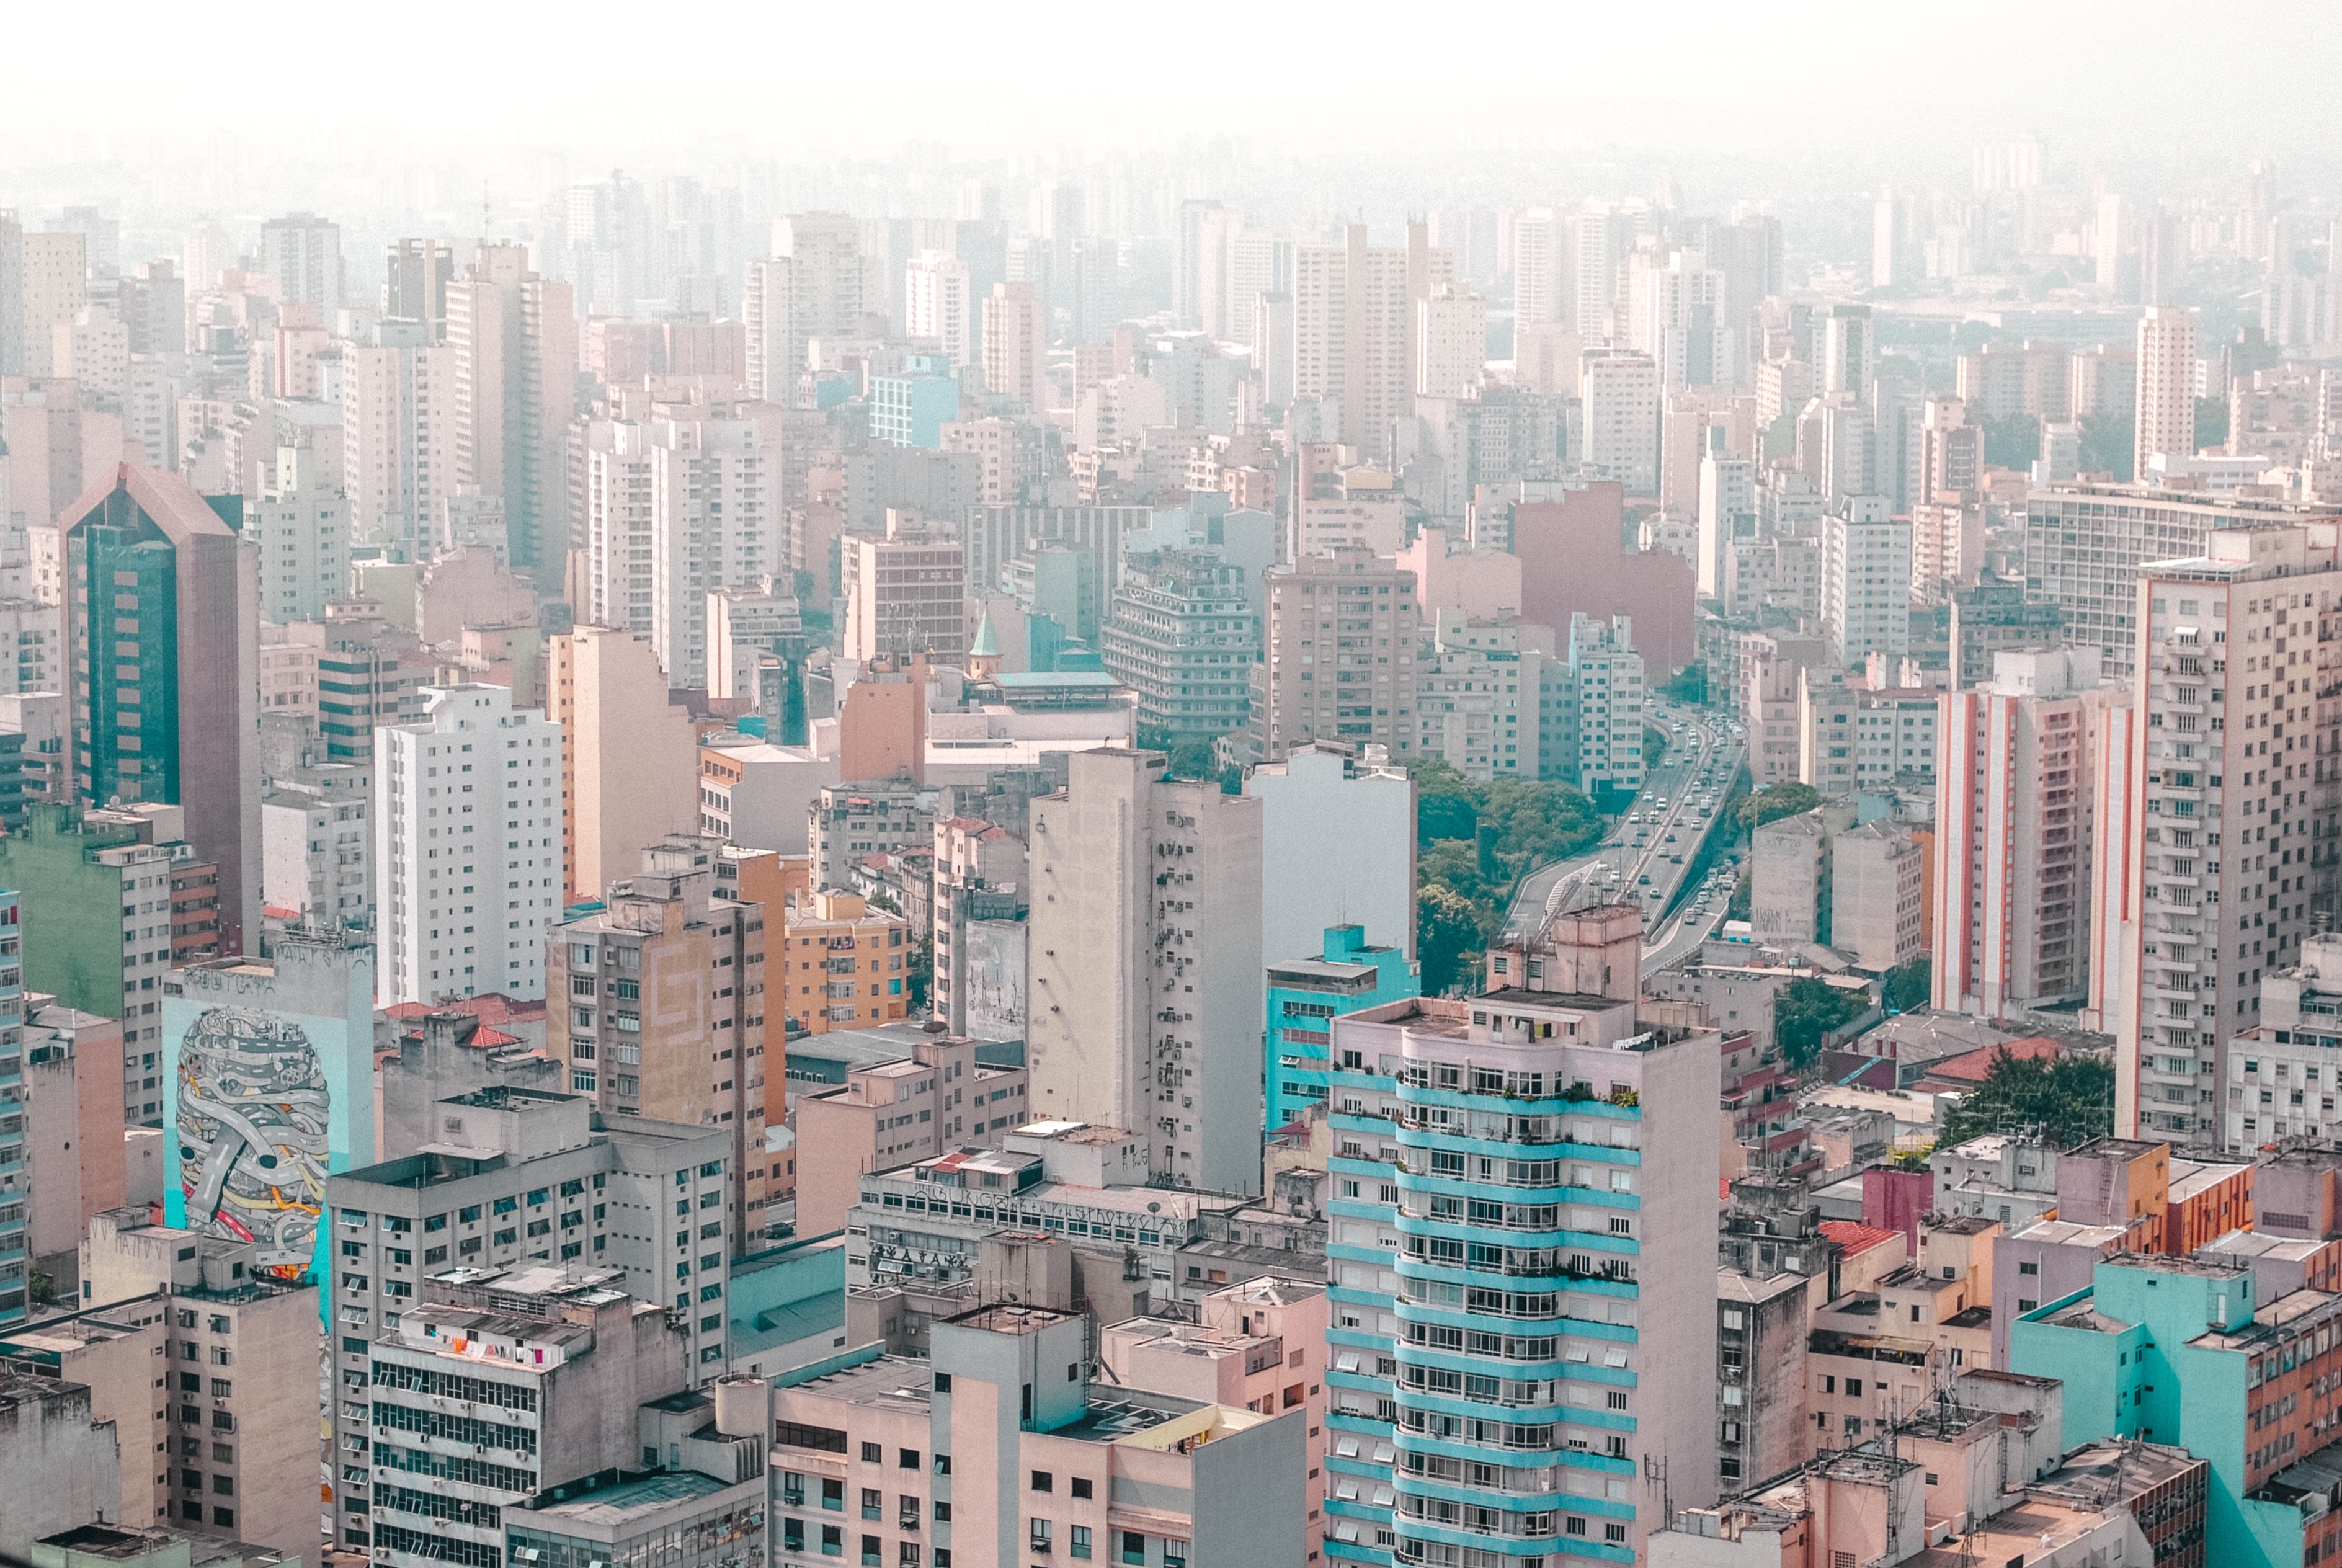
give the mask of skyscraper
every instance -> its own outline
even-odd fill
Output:
[[[1216,781],[1168,781],[1164,754],[1112,748],[1073,754],[1066,790],[1032,804],[1029,1035],[1032,1114],[1125,1128],[1146,1139],[1150,1174],[1167,1184],[1232,1193],[1260,1190],[1261,802],[1222,794]]]
[[[2120,694],[2100,684],[2098,649],[2002,652],[1987,685],[1944,696],[1939,746],[1933,927],[1935,1006],[1992,1020],[2015,1017],[2034,1007],[2072,1002],[2085,994],[2090,949],[2094,784],[2100,772],[2097,749],[2106,744],[2104,712]]]
[[[472,265],[447,287],[447,341],[453,352],[455,481],[505,499],[511,563],[515,569],[558,574],[566,556],[566,479],[563,453],[575,403],[578,348],[572,285],[543,279],[528,269],[525,245],[483,244],[475,247]]]
[[[2148,476],[2151,458],[2158,454],[2182,457],[2195,454],[2196,326],[2192,312],[2181,307],[2153,305],[2144,311],[2137,328],[2137,366],[2134,477],[2143,482]]]
[[[815,338],[857,335],[865,307],[865,266],[855,220],[844,214],[815,212],[788,215],[774,220],[771,255],[749,263],[744,291],[744,319],[747,335],[747,378],[750,393],[762,399],[795,407],[797,381],[807,367],[808,344]]]
[[[2210,533],[2196,557],[2152,562],[2139,570],[2136,659],[2141,674],[2130,784],[2134,796],[2120,862],[2100,866],[2099,919],[2128,918],[2128,937],[2119,967],[2116,1129],[2118,1135],[2160,1137],[2192,1150],[2219,1147],[2231,1041],[2257,1022],[2263,975],[2298,963],[2301,938],[2336,918],[2336,868],[2314,849],[2337,832],[2337,804],[2326,760],[2316,754],[2329,729],[2313,702],[2320,681],[2321,627],[2342,603],[2342,567],[2327,530],[2283,525]]]
[[[425,689],[425,719],[385,729],[376,735],[375,803],[381,1002],[431,1004],[495,992],[531,1001],[544,996],[544,931],[563,907],[561,726],[539,713],[513,705],[513,693],[501,685],[465,684]]]
[[[1395,757],[1413,754],[1416,726],[1416,656],[1421,637],[1414,574],[1362,547],[1350,546],[1309,555],[1268,572],[1265,662],[1255,667],[1256,683],[1250,712],[1255,759],[1274,763],[1309,740],[1326,739],[1354,746],[1379,743]]]
[[[983,305],[981,355],[985,385],[991,394],[1016,399],[1037,414],[1047,409],[1047,314],[1030,282],[998,282]]]
[[[286,304],[312,304],[318,307],[325,325],[332,325],[332,313],[341,307],[343,278],[339,225],[312,213],[299,212],[265,222],[261,233],[261,270],[277,283],[280,301]]]
[[[1890,514],[1882,498],[1850,494],[1834,504],[1823,523],[1823,630],[1840,665],[1858,669],[1870,651],[1899,654],[1908,650],[1911,572],[1911,523]]]
[[[1371,247],[1364,224],[1346,225],[1340,244],[1296,245],[1293,279],[1294,390],[1296,396],[1329,396],[1339,400],[1342,443],[1358,447],[1370,462],[1389,460],[1393,424],[1414,410],[1415,301],[1426,296],[1434,284],[1449,281],[1451,252],[1430,253],[1424,225],[1410,222],[1406,246]]]
[[[181,477],[125,464],[64,511],[59,543],[65,581],[61,617],[69,734],[65,764],[74,797],[86,808],[118,802],[183,806],[187,837],[219,869],[219,919],[223,950],[237,954],[259,931],[258,589],[255,554]]]
[[[905,269],[906,335],[936,343],[956,370],[976,363],[978,345],[967,264],[956,257],[932,250],[917,252]]]

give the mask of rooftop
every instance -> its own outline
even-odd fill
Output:
[[[637,1474],[624,1473],[611,1484],[596,1486],[588,1483],[554,1488],[539,1494],[524,1505],[534,1515],[609,1527],[625,1525],[632,1515],[648,1513],[725,1490],[726,1483],[696,1472],[657,1472]]]

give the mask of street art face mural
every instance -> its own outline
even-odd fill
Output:
[[[178,1182],[187,1223],[221,1237],[257,1243],[256,1265],[265,1273],[287,1280],[298,1279],[313,1262],[328,1167],[329,1090],[324,1064],[304,1028],[284,1014],[222,1004],[203,1011],[182,1040],[177,1055]]]

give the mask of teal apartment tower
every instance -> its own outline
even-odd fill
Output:
[[[1719,1060],[1717,1032],[1643,1025],[1631,997],[1509,988],[1466,999],[1406,999],[1339,1015],[1332,1023],[1326,1548],[1327,1562],[1475,1563],[1516,1568],[1634,1562],[1669,1513],[1714,1497],[1713,1465],[1684,1463],[1713,1450],[1713,1321],[1680,1307],[1713,1290],[1716,1138],[1709,1099]]]
[[[1399,948],[1367,945],[1363,926],[1349,924],[1326,929],[1322,954],[1273,964],[1267,969],[1265,1072],[1266,1125],[1271,1133],[1305,1114],[1311,1105],[1328,1101],[1332,1075],[1329,1024],[1338,1014],[1420,995],[1420,971]]]

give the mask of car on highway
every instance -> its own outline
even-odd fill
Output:
[[[1638,884],[1646,886],[1650,884],[1652,880],[1648,874],[1644,874],[1638,879]]]

